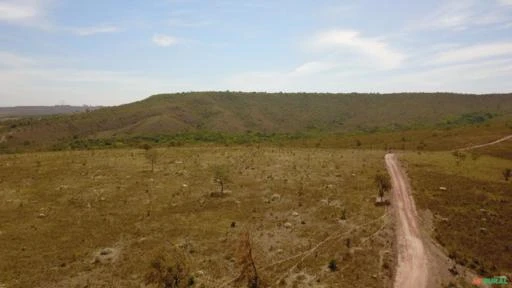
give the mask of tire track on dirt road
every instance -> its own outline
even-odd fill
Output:
[[[398,223],[397,232],[397,240],[398,260],[396,274],[394,284],[394,288],[409,288],[413,287],[420,288],[424,288],[427,286],[428,272],[427,257],[426,250],[423,244],[419,227],[417,220],[417,215],[415,205],[411,195],[406,177],[398,162],[396,155],[390,153],[385,155],[385,160],[387,169],[390,176],[393,190],[393,205],[395,205],[395,215]]]
[[[512,135],[508,135],[495,141],[483,144],[475,145],[459,149],[458,150],[462,151],[466,151],[475,149],[489,146],[497,144],[508,140],[512,139]]]

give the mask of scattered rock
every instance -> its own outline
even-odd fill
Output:
[[[277,251],[276,249],[276,254],[282,254],[284,252],[283,249],[278,249]]]
[[[482,227],[481,229],[480,227],[480,231],[484,233],[487,232],[487,228]]]
[[[277,201],[281,199],[281,195],[276,193],[272,195],[271,198],[272,201]]]
[[[447,188],[442,186],[438,188],[440,189],[439,190],[443,191],[447,191]]]
[[[36,217],[39,218],[43,218],[47,217],[47,215],[43,213],[41,213]]]
[[[326,188],[329,189],[333,189],[334,187],[334,185],[333,184],[330,184],[326,185]]]
[[[299,216],[299,213],[294,211],[292,214],[292,216],[297,217]]]
[[[290,222],[286,222],[285,224],[284,222],[284,227],[288,229],[291,229],[292,228],[292,224]]]
[[[448,270],[453,276],[457,276],[459,273],[455,264],[450,268]]]
[[[217,192],[211,192],[210,195],[211,197],[216,198],[221,198],[225,196],[226,195],[225,193],[216,191]]]
[[[187,188],[189,186],[186,184],[182,184],[183,189],[184,188]]]
[[[118,257],[120,252],[119,249],[115,248],[103,248],[101,249],[95,253],[92,263],[108,264],[112,263],[116,261]]]
[[[322,199],[321,201],[320,199],[320,203],[324,205],[328,205],[329,203],[330,202],[326,199]]]
[[[390,201],[387,199],[383,197],[384,198],[378,197],[376,197],[374,205],[377,206],[386,206],[390,205]]]

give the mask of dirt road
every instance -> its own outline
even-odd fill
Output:
[[[503,142],[512,139],[512,135],[511,135],[504,137],[492,142],[478,145],[471,146],[460,149],[458,150],[465,151],[480,148],[497,144],[501,142]]]
[[[386,166],[391,179],[393,190],[393,205],[395,205],[395,210],[397,222],[397,240],[398,260],[394,288],[411,288],[409,287],[424,288],[427,286],[428,270],[426,250],[423,244],[420,233],[415,205],[409,190],[409,186],[405,174],[402,170],[395,155],[391,153],[385,155]]]

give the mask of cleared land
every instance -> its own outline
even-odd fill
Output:
[[[261,280],[276,287],[389,287],[392,282],[393,257],[392,248],[393,237],[391,218],[383,207],[374,207],[376,189],[372,179],[378,170],[384,171],[383,152],[348,150],[230,147],[159,149],[154,173],[143,149],[70,152],[55,152],[0,156],[0,272],[0,283],[7,287],[136,287],[154,279],[162,267],[172,267],[188,284],[190,280],[198,287],[220,287],[224,284],[232,285],[244,266],[240,259],[240,234],[247,230],[250,234],[253,259]],[[231,181],[225,185],[228,191],[221,197],[212,197],[211,193],[219,190],[219,185],[212,180],[217,164],[228,168]]]

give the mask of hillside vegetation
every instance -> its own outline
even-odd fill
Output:
[[[56,106],[27,106],[5,107],[0,107],[0,122],[4,118],[11,118],[32,116],[54,115],[59,114],[69,114],[78,112],[82,112],[96,110],[103,107],[97,106],[77,106],[59,105]]]
[[[496,123],[504,127],[512,125],[512,94],[486,95],[474,95],[439,93],[366,94],[260,93],[221,92],[196,92],[156,95],[135,103],[78,114],[53,116],[40,119],[25,119],[2,122],[0,128],[0,151],[44,150],[50,148],[64,149],[69,148],[84,148],[103,145],[130,144],[129,139],[149,139],[154,142],[165,141],[185,142],[189,140],[208,141],[225,140],[225,135],[237,135],[234,142],[244,143],[274,137],[288,139],[303,138],[307,136],[378,133],[435,128],[450,129],[458,127]]]

